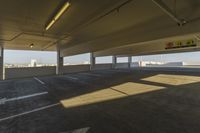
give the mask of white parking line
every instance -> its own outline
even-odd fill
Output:
[[[7,102],[15,101],[16,100],[20,100],[32,97],[34,97],[44,95],[49,93],[47,92],[42,92],[40,93],[36,93],[29,95],[17,97],[8,99],[6,98],[4,98],[0,100],[0,104],[5,104]]]
[[[1,100],[0,98],[0,105],[5,104],[6,98],[2,98]]]
[[[102,77],[102,75],[90,73],[79,73],[79,74],[91,76]]]
[[[16,115],[8,116],[10,117],[1,118],[0,121],[1,122],[6,120],[13,119],[17,117],[23,116],[28,114],[43,110],[57,106],[61,104],[62,103],[55,103],[57,104],[53,104],[46,106],[31,110],[31,111],[24,112]]]
[[[35,77],[34,78],[35,80],[44,85],[45,83],[39,79]]]
[[[11,101],[20,100],[32,97],[34,97],[42,95],[48,94],[48,92],[42,92],[40,93],[36,93],[29,95],[19,97],[8,99],[5,101],[7,102]]]
[[[70,76],[65,76],[68,78],[74,80],[78,80],[78,78]]]
[[[89,131],[90,127],[84,127],[86,128],[82,128],[69,131],[61,132],[59,133],[87,133]]]

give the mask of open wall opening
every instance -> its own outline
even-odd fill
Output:
[[[117,63],[127,63],[128,61],[128,57],[117,57]]]
[[[46,76],[51,75],[55,75],[56,73],[56,62],[57,53],[55,52],[37,51],[33,51],[15,50],[5,50],[4,53],[4,57],[5,75],[5,79],[23,78],[28,77]]]
[[[81,54],[77,55],[64,57],[64,65],[77,65],[86,64],[90,64],[90,53],[84,53],[86,54]]]
[[[96,64],[108,64],[112,63],[112,56],[105,56],[103,57],[97,57],[96,60]]]
[[[33,51],[15,50],[4,50],[4,62],[5,68],[12,68],[29,67],[35,67],[52,66],[56,66],[56,52],[40,51]]]

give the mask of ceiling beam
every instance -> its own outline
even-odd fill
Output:
[[[200,28],[199,26],[200,20],[191,22],[184,26],[180,27],[175,24],[165,17],[160,17],[162,18],[156,18],[153,20],[137,26],[115,33],[106,36],[93,40],[76,45],[72,47],[68,48],[62,50],[61,53],[62,56],[66,56],[84,53],[89,52],[94,52],[103,50],[116,47],[123,46],[136,43],[152,41],[156,40],[175,36],[179,36],[183,35],[192,34],[200,32]]]
[[[182,20],[178,18],[176,14],[172,11],[171,10],[162,0],[152,0],[157,6],[169,16],[176,22],[178,22],[176,23],[180,26],[182,26],[187,23],[184,19]]]

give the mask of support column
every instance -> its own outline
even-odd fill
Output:
[[[91,51],[90,58],[90,69],[91,71],[94,67],[96,62],[96,58],[95,58],[93,53]]]
[[[4,59],[3,61],[4,57],[4,50],[3,46],[0,46],[1,47],[0,52],[1,52],[0,57],[0,80],[3,80],[4,78]]]
[[[112,67],[114,70],[117,62],[117,57],[116,56],[112,56]]]
[[[132,61],[132,56],[129,56],[128,59],[128,67],[130,70]]]
[[[60,48],[57,47],[57,61],[56,74],[58,75],[62,75],[63,73],[63,57],[61,57],[60,52]]]

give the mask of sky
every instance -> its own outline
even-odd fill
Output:
[[[31,60],[32,59],[36,59],[38,63],[49,64],[56,64],[56,52],[52,52],[36,51],[32,51],[12,50],[5,50],[4,59],[5,63],[8,64],[29,64]],[[184,61],[187,62],[199,62],[200,64],[200,52],[190,52],[186,53],[169,54],[161,55],[153,55],[143,56],[133,57],[133,62],[142,60],[145,61],[155,61],[174,62]],[[80,64],[85,62],[89,62],[90,60],[90,55],[88,52],[87,54],[83,54],[74,56],[66,57],[64,59],[64,63],[76,64]],[[97,63],[111,63],[112,61],[112,57],[110,56],[106,57],[99,57],[96,59]],[[118,62],[127,62],[128,58],[126,57],[122,58],[118,58]]]
[[[35,59],[39,62],[37,63],[54,64],[56,63],[56,52],[51,52],[35,51],[31,51],[15,50],[5,50],[4,53],[4,62],[7,64],[26,64],[31,62],[31,59]]]

